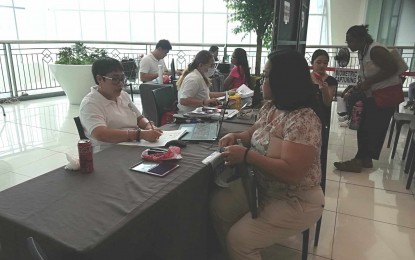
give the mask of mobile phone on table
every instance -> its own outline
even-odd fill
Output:
[[[165,176],[174,170],[179,167],[179,165],[175,163],[169,162],[156,162],[142,161],[130,167],[130,170],[138,172],[145,173],[161,177]]]

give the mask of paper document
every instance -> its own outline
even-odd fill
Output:
[[[178,130],[173,130],[169,131],[163,130],[163,134],[160,137],[158,141],[154,142],[149,142],[142,139],[138,142],[124,142],[118,144],[122,145],[142,146],[144,147],[161,147],[166,145],[168,141],[174,140],[178,140],[186,133],[186,129],[180,129]]]
[[[254,95],[254,91],[252,90],[244,84],[241,85],[241,86],[236,89],[236,91],[241,97],[242,98],[252,97]]]

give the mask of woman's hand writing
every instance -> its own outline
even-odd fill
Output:
[[[213,99],[207,99],[203,101],[203,104],[206,106],[215,106],[219,105],[219,101],[215,98],[211,98]]]
[[[156,128],[153,130],[141,130],[140,137],[145,140],[151,142],[156,142],[159,138],[161,136],[162,132],[160,129]]]

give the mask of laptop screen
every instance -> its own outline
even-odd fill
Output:
[[[222,124],[225,118],[226,111],[229,101],[227,97],[226,96],[225,101],[224,106],[223,106],[220,117],[219,118],[217,134],[219,138],[219,136],[221,130]]]

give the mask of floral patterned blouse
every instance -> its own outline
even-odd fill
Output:
[[[321,123],[319,118],[311,108],[303,108],[291,111],[278,110],[270,100],[262,107],[259,113],[259,120],[258,118],[259,128],[253,134],[251,140],[252,149],[266,156],[271,137],[275,137],[284,141],[288,141],[314,147],[318,151],[311,167],[306,173],[304,178],[299,185],[291,185],[279,182],[276,180],[268,179],[260,171],[256,170],[256,176],[259,186],[260,195],[267,197],[279,197],[280,193],[288,190],[292,191],[301,190],[308,190],[319,185],[321,178],[320,152],[321,148]],[[273,120],[271,118],[275,111],[275,116]]]

